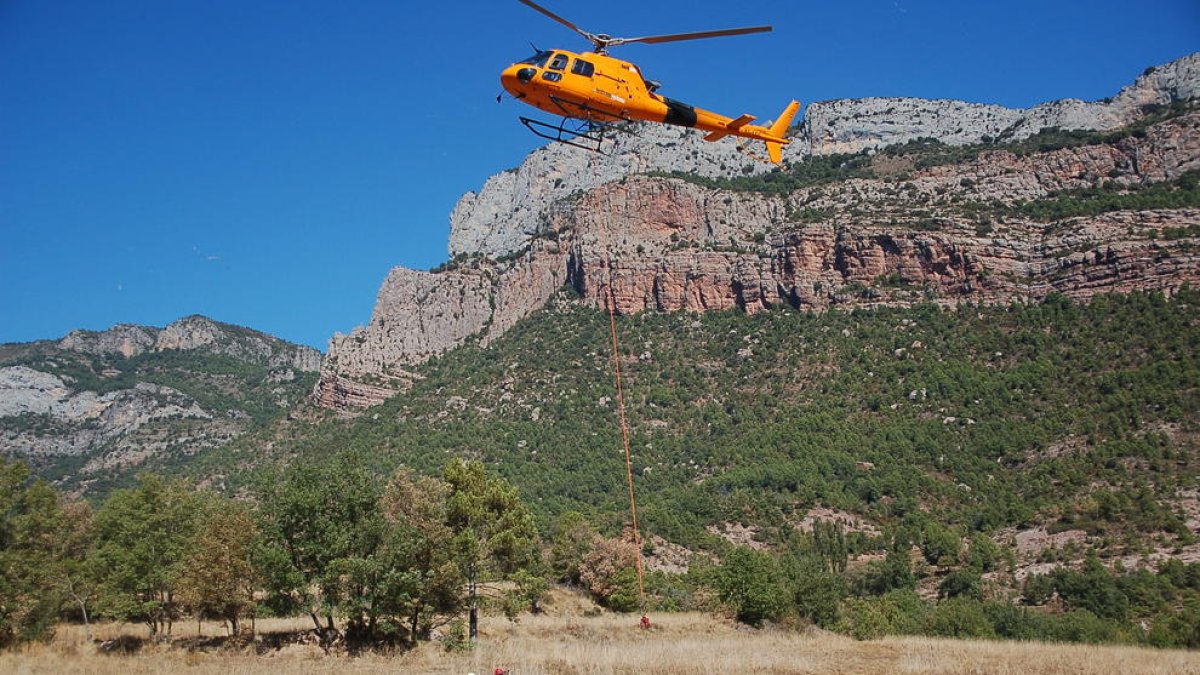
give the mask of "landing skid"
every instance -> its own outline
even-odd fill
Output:
[[[561,111],[562,118],[557,124],[549,123],[525,117],[519,117],[520,121],[534,134],[545,139],[562,143],[601,154],[605,154],[601,148],[606,137],[610,132],[635,133],[629,129],[616,123],[628,120],[617,118],[582,104],[552,96],[552,101]],[[601,115],[614,121],[600,121]]]
[[[603,123],[573,118],[562,118],[558,124],[552,124],[520,116],[520,121],[533,133],[542,138],[602,154],[606,154],[601,150],[605,136],[605,132],[610,125]]]

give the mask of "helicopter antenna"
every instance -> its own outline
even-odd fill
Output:
[[[531,0],[518,0],[523,4],[572,30],[593,43],[595,53],[606,54],[609,47],[633,43],[655,44],[668,42],[768,32],[772,31],[772,26],[760,26],[722,30],[628,38],[613,37],[607,34],[595,34],[584,30],[573,23],[536,3]]]

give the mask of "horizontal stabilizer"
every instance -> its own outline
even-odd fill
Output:
[[[726,127],[731,130],[736,130],[745,126],[756,119],[755,116],[748,114],[744,114],[728,123]]]
[[[726,137],[744,127],[755,120],[755,116],[748,114],[744,114],[724,125],[726,130],[720,130],[711,132],[703,138],[705,141],[714,142]]]

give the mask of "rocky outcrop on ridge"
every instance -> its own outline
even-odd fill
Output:
[[[96,355],[109,354],[121,354],[127,358],[150,352],[173,350],[198,350],[227,356],[258,365],[281,368],[294,368],[303,372],[319,371],[322,358],[320,352],[310,347],[291,344],[260,332],[214,321],[204,316],[192,315],[178,320],[161,329],[136,325],[120,324],[102,332],[78,330],[72,332],[58,342],[58,348]]]
[[[105,331],[75,331],[55,342],[0,345],[0,454],[25,458],[47,475],[55,475],[57,466],[70,467],[71,480],[87,482],[110,470],[120,473],[151,460],[166,461],[227,444],[259,424],[281,416],[308,394],[320,362],[320,352],[251,330],[192,315],[161,328],[122,324]]]
[[[810,103],[785,152],[786,161],[799,161],[809,156],[858,152],[930,137],[951,145],[967,145],[992,139],[1022,140],[1047,127],[1088,130],[1112,130],[1138,119],[1144,106],[1194,99],[1200,94],[1200,52],[1149,70],[1110,100],[1093,102],[1065,99],[1023,109],[950,100],[906,98],[865,98]],[[499,257],[520,250],[545,229],[547,209],[558,199],[628,176],[658,171],[676,171],[708,177],[747,175],[769,171],[771,166],[740,153],[734,138],[708,144],[693,130],[657,125],[639,125],[630,133],[617,133],[606,157],[553,143],[531,153],[519,168],[492,176],[478,192],[466,192],[451,214],[450,254],[454,256],[477,254]],[[755,143],[750,150],[762,153]]]
[[[692,174],[707,176],[751,173],[701,150],[721,146],[680,135],[676,144],[694,141],[692,149],[675,151],[679,146],[619,146],[612,159],[557,145],[534,152],[520,170],[494,177],[479,195],[467,195],[455,211],[452,246],[466,247],[446,271],[434,273],[394,269],[381,291],[370,324],[332,340],[315,396],[322,405],[345,409],[377,404],[406,385],[406,368],[473,339],[484,345],[545,303],[565,282],[597,307],[607,301],[610,273],[617,310],[626,314],[646,309],[704,311],[738,307],[750,312],[781,305],[818,310],[837,305],[1035,301],[1054,291],[1082,299],[1101,292],[1153,288],[1167,291],[1200,280],[1200,258],[1195,251],[1200,214],[1196,209],[1128,210],[1043,222],[1016,209],[1021,203],[1054,198],[1063,191],[1098,188],[1116,191],[1174,180],[1200,168],[1200,113],[1192,111],[1118,140],[1031,154],[994,150],[980,153],[969,161],[918,168],[912,163],[865,177],[803,187],[784,195],[714,189],[683,180],[621,174],[664,157],[693,158]],[[854,144],[887,143],[942,133],[950,143],[968,143],[992,132],[1014,138],[1028,137],[1042,121],[1091,120],[1095,129],[1119,126],[1139,105],[1194,97],[1200,85],[1200,54],[1149,72],[1107,104],[1057,102],[1008,117],[957,102],[920,102],[933,121],[892,102],[894,119],[910,126],[887,137],[863,122],[860,135],[813,135],[813,129],[839,129],[826,119],[850,119],[851,115],[807,119],[791,152],[842,152]],[[878,99],[843,104],[862,113],[880,106]],[[958,135],[942,130],[946,123],[972,130]],[[606,170],[625,179],[605,182]],[[491,225],[476,227],[485,211]],[[877,161],[904,162],[879,154]]]
[[[1026,109],[1019,109],[949,100],[929,100],[910,98],[872,98],[823,102],[810,105],[798,133],[798,148],[811,154],[857,153],[863,150],[904,143],[920,138],[935,138],[949,145],[967,145],[992,140],[1022,140],[1050,127],[1069,129],[1107,131],[1125,126],[1137,120],[1146,106],[1166,104],[1200,97],[1200,54],[1194,54],[1162,66],[1149,69],[1110,100],[1091,102],[1065,98]]]

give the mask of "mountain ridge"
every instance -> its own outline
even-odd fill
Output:
[[[102,479],[124,480],[147,459],[161,455],[186,456],[225,444],[253,429],[269,424],[305,398],[320,364],[320,353],[310,347],[295,345],[254,330],[192,314],[161,328],[122,323],[103,331],[76,330],[57,340],[0,345],[0,454],[26,458],[44,475],[83,485]]]
[[[553,145],[534,151],[519,169],[492,177],[482,193],[466,195],[452,217],[452,261],[431,273],[395,267],[382,286],[369,325],[332,337],[315,395],[321,406],[347,411],[371,406],[409,385],[411,366],[472,339],[485,346],[567,284],[594,305],[606,296],[609,255],[614,267],[618,312],[704,310],[738,307],[751,312],[778,302],[805,309],[930,300],[1004,302],[1039,299],[1052,291],[1079,297],[1121,289],[1172,289],[1197,280],[1195,188],[1188,174],[1200,169],[1200,120],[1191,103],[1200,89],[1200,53],[1149,70],[1110,101],[1094,104],[1109,113],[1092,120],[1106,132],[1034,128],[955,102],[928,102],[977,111],[991,121],[946,142],[923,135],[951,123],[951,115],[933,127],[918,120],[885,136],[872,131],[890,118],[914,120],[911,111],[878,112],[882,100],[894,109],[896,99],[870,99],[838,117],[859,135],[821,145],[822,152],[860,148],[853,154],[813,154],[781,171],[737,160],[733,145],[705,143],[679,129],[647,127],[631,140],[621,133],[612,155],[602,156]],[[476,213],[484,213],[503,229],[504,246],[493,247],[473,224]],[[1045,103],[1024,119],[1079,123],[1080,117],[1046,115]],[[969,146],[954,144],[989,133],[1007,138]],[[657,161],[682,167],[670,173],[651,169]],[[1079,205],[1104,203],[1103,213]],[[1076,101],[1052,109],[1077,110]],[[1175,191],[1156,202],[1145,197]]]
[[[1023,109],[946,99],[888,98],[839,99],[811,103],[805,108],[803,118],[792,131],[793,143],[785,148],[785,161],[795,163],[812,156],[859,152],[931,137],[953,146],[993,140],[1022,140],[1048,127],[1109,131],[1137,120],[1143,107],[1193,99],[1200,95],[1200,52],[1148,69],[1109,100],[1092,102],[1064,98]],[[478,191],[466,192],[451,212],[450,256],[482,253],[496,258],[517,251],[539,233],[547,207],[579,190],[590,190],[628,175],[676,170],[712,178],[771,172],[772,166],[740,154],[733,140],[710,144],[688,129],[658,125],[641,125],[634,134],[616,133],[605,158],[553,143],[533,151],[518,168],[490,177]]]

